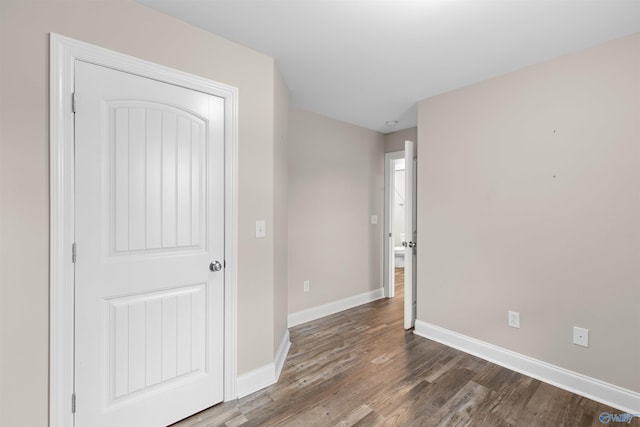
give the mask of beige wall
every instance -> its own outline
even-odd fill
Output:
[[[393,152],[398,151],[404,151],[405,141],[409,140],[417,142],[417,127],[415,127],[406,129],[390,133],[384,135],[384,145],[385,153]]]
[[[632,36],[420,102],[419,111],[418,214],[418,319],[640,393],[640,317],[638,313],[640,289],[640,35]],[[573,325],[590,329],[590,348],[577,347],[571,343]],[[507,328],[507,309],[521,312],[521,329]]]
[[[274,352],[277,351],[287,330],[288,296],[288,172],[288,131],[289,93],[286,84],[278,70],[274,67],[275,114],[274,125],[274,223],[273,227],[275,239],[274,244],[274,314]]]
[[[383,222],[384,160],[383,134],[298,109],[291,109],[289,119],[289,314],[377,289],[382,287],[382,244]],[[310,292],[303,293],[303,280],[310,280]],[[370,225],[370,215],[378,215],[378,225]]]
[[[282,245],[282,231],[277,238],[270,232],[265,239],[254,239],[255,219],[265,219],[269,228],[274,222],[274,134],[274,97],[282,97],[274,89],[274,60],[270,58],[130,1],[113,2],[85,1],[2,2],[0,13],[0,202],[0,346],[0,426],[46,426],[48,413],[48,256],[48,206],[49,202],[48,101],[48,33],[53,32],[222,82],[239,88],[238,241],[238,369],[241,374],[272,362],[274,351],[274,324],[285,322],[286,308],[274,302],[274,277],[282,277],[282,272],[274,273],[274,245]]]

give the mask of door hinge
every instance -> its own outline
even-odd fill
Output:
[[[75,242],[72,245],[72,263],[76,263],[77,255],[77,246]]]
[[[74,413],[75,415],[76,409],[76,394],[74,393],[72,393],[71,400],[71,407],[72,413]]]
[[[75,91],[72,95],[72,112],[75,113],[76,113],[76,111],[77,97]]]

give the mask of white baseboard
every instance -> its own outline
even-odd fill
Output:
[[[287,329],[283,337],[280,345],[276,353],[275,362],[275,381],[277,382],[279,378],[291,345],[290,338],[289,330]]]
[[[275,364],[273,362],[238,376],[237,381],[237,397],[241,398],[271,385],[275,383]]]
[[[320,306],[314,307],[290,314],[288,317],[288,327],[292,327],[314,320],[345,310],[364,304],[380,299],[384,297],[384,288],[381,287],[375,290],[356,295],[326,304]]]
[[[278,380],[291,345],[289,338],[289,332],[287,329],[275,356],[275,361],[238,376],[237,381],[237,397],[241,398],[276,383]]]
[[[416,319],[414,333],[422,337],[433,340],[499,365],[601,403],[611,406],[627,413],[634,414],[640,413],[640,394],[557,366],[460,334]]]

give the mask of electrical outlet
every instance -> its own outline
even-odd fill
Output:
[[[309,292],[310,290],[310,282],[309,280],[305,280],[304,283],[304,292]]]
[[[589,332],[588,329],[577,327],[574,326],[573,331],[573,343],[584,347],[588,347],[588,336]]]
[[[508,326],[515,328],[520,328],[520,312],[508,311]]]
[[[257,220],[255,224],[255,237],[258,238],[265,238],[266,236],[266,221],[262,220]]]
[[[378,219],[377,215],[371,215],[371,224],[373,225],[377,225],[378,223]]]

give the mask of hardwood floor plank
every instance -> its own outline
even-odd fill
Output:
[[[385,419],[384,426],[390,426],[409,425],[417,419],[417,414],[424,410],[423,401],[426,394],[425,391],[431,384],[425,381],[420,381],[406,393],[388,401],[386,407],[382,407],[381,411],[377,411]]]
[[[239,400],[217,405],[175,424],[174,427],[253,426],[344,426],[423,426],[526,427],[557,426],[602,427],[599,417],[602,412],[620,415],[620,411],[568,392],[433,341],[419,337],[403,329],[403,286],[396,286],[396,298],[380,300],[294,327],[290,329],[291,348],[278,383]],[[609,423],[610,427],[623,426],[640,427],[640,418],[634,418],[629,424]],[[397,271],[398,278],[402,278],[402,271]]]
[[[358,423],[372,413],[372,409],[368,405],[364,404],[358,407],[354,410],[349,413],[346,417],[336,424],[336,426],[343,427],[350,427]]]
[[[352,426],[357,427],[375,427],[382,426],[385,420],[378,414],[374,412],[370,412],[370,413],[357,423]]]

